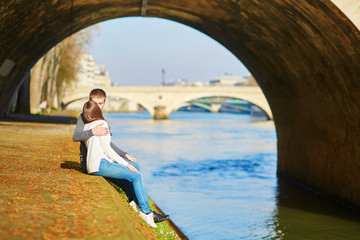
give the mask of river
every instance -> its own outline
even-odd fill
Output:
[[[171,114],[168,120],[154,121],[146,111],[141,113],[114,113],[104,115],[110,124],[114,143],[121,148],[137,158],[142,170],[147,193],[184,233],[190,239],[198,240],[219,239],[297,239],[301,240],[322,239],[360,239],[360,214],[281,179],[276,176],[277,156],[277,139],[274,123],[270,121],[257,121],[248,115],[220,113],[216,114],[195,112],[176,112]]]

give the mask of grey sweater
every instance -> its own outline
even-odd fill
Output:
[[[92,129],[84,131],[84,126],[86,121],[83,117],[83,114],[81,113],[77,121],[77,122],[73,135],[73,141],[76,142],[80,142],[80,155],[84,161],[85,159],[86,161],[87,149],[85,143],[86,140],[93,136]],[[127,153],[120,149],[114,144],[113,145],[112,141],[110,145],[114,151],[119,155],[124,158]]]

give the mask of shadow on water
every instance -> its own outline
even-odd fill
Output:
[[[277,208],[274,214],[273,222],[275,229],[273,239],[319,239],[332,239],[336,240],[351,239],[360,239],[360,213],[344,206],[338,204],[322,195],[316,194],[297,185],[283,178],[279,178],[277,190]]]

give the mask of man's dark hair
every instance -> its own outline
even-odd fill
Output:
[[[90,92],[89,97],[90,100],[92,100],[92,98],[106,98],[106,94],[104,90],[102,89],[97,88],[95,89],[94,89]]]

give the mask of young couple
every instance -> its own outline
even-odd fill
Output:
[[[157,227],[156,223],[169,219],[169,215],[161,215],[150,209],[148,199],[144,188],[142,175],[138,164],[136,158],[123,151],[114,145],[111,141],[111,136],[108,123],[104,118],[102,112],[106,99],[106,93],[101,89],[94,89],[90,92],[89,99],[84,105],[82,114],[79,116],[73,136],[73,142],[81,142],[80,149],[80,160],[82,169],[92,175],[102,176],[116,180],[127,180],[131,184],[128,186],[131,190],[127,192],[130,202],[130,206],[138,213],[143,220],[153,228]]]

